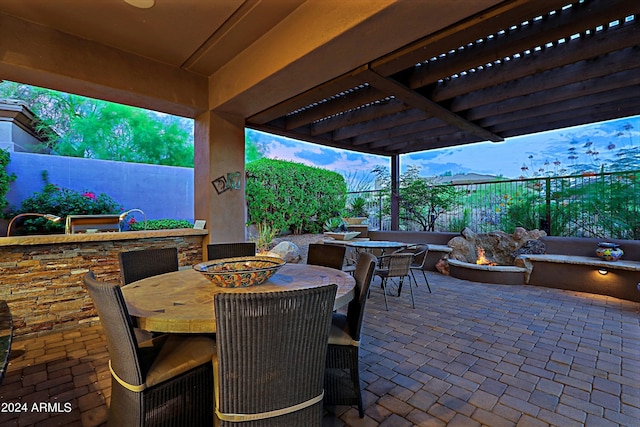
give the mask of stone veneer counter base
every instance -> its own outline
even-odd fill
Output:
[[[189,266],[203,261],[203,240],[208,234],[208,230],[176,229],[85,234],[0,237],[0,272],[2,279],[0,290],[0,300],[6,300],[13,316],[14,336],[37,334],[76,327],[80,324],[97,322],[97,314],[81,279],[87,271],[93,271],[99,280],[120,284],[118,253],[124,251],[173,247],[178,248],[180,266]]]

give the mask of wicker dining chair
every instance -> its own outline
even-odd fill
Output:
[[[412,302],[412,307],[415,308],[415,304],[413,292],[413,288],[411,284],[410,266],[414,257],[413,253],[400,253],[396,252],[379,258],[383,267],[377,269],[375,275],[381,277],[381,285],[385,300],[385,306],[388,311],[388,302],[386,290],[389,278],[394,278],[398,279],[398,289],[397,296],[401,295],[402,288],[405,277],[409,279],[409,286]]]
[[[308,249],[307,264],[315,265],[333,268],[342,271],[346,249],[345,246],[326,244],[310,243]]]
[[[148,343],[138,343],[133,332],[133,326],[119,285],[101,282],[95,279],[91,271],[82,278],[98,313],[106,340],[110,358],[109,365],[111,373],[111,398],[107,426],[188,426],[213,425],[213,416],[211,408],[213,400],[213,372],[211,361],[215,354],[215,343],[210,337],[196,336],[165,335]]]
[[[179,270],[178,251],[174,246],[169,248],[150,249],[122,252],[118,254],[122,284],[127,285],[135,281],[149,277]]]
[[[207,245],[207,259],[212,260],[235,257],[250,256],[256,256],[256,246],[255,242],[238,242],[236,243],[215,243]]]
[[[178,251],[174,246],[169,248],[149,249],[121,252],[118,255],[122,285],[125,286],[131,283],[146,278],[179,270]],[[134,332],[138,341],[146,341],[153,338],[155,334],[134,326]]]
[[[369,253],[361,253],[357,261],[354,276],[356,284],[354,297],[348,306],[346,314],[338,312],[332,315],[332,324],[329,336],[327,355],[325,369],[325,405],[358,405],[360,419],[364,417],[364,411],[360,385],[359,368],[359,351],[361,330],[367,297],[377,261],[375,256]]]
[[[236,293],[215,294],[214,301],[217,330],[216,334],[217,354],[214,359],[215,391],[215,414],[220,426],[281,426],[321,426],[322,420],[323,378],[331,316],[338,285],[333,284],[315,288],[276,292]]]

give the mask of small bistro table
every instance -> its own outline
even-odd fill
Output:
[[[364,249],[380,249],[384,254],[384,250],[389,249],[398,249],[416,245],[413,243],[409,243],[390,241],[384,241],[368,240],[366,241],[347,241],[345,244],[352,247]]]
[[[391,249],[395,250],[417,245],[414,243],[409,243],[390,241],[384,241],[368,240],[366,241],[349,241],[345,244],[351,247],[356,248],[356,251],[360,249],[368,250],[369,251],[373,249],[378,249],[381,251],[380,255],[383,256],[385,255],[385,250]]]
[[[304,264],[286,264],[266,282],[258,286],[239,288],[224,288],[216,286],[206,277],[192,269],[188,269],[164,274],[143,279],[123,287],[122,291],[130,315],[137,320],[137,326],[148,331],[174,333],[216,333],[216,324],[213,301],[215,293],[271,292],[318,287],[333,284],[338,284],[334,310],[349,303],[354,295],[355,279],[346,272],[326,267]]]

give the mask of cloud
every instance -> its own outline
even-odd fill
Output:
[[[316,165],[322,166],[326,166],[330,165],[336,161],[341,157],[340,154],[330,149],[320,149],[319,151],[306,149],[295,152],[296,156],[301,159],[307,160]]]
[[[526,165],[530,173],[542,166],[547,162],[551,163],[558,159],[564,165],[570,164],[568,149],[573,146],[580,155],[579,162],[592,161],[585,152],[584,144],[589,140],[600,153],[600,160],[614,156],[615,151],[632,143],[639,144],[640,128],[640,115],[620,120],[570,128],[531,135],[508,138],[505,142],[497,143],[485,142],[408,154],[400,157],[403,172],[408,165],[415,165],[421,167],[421,175],[428,176],[440,175],[449,172],[454,174],[475,172],[481,174],[501,175],[507,177],[516,178],[522,174],[521,166]],[[377,165],[389,166],[389,157],[370,155],[327,147],[272,135],[257,132],[260,136],[260,141],[265,141],[268,148],[268,157],[289,160],[340,172],[370,171]],[[616,150],[609,150],[605,147],[615,142]],[[625,131],[624,126],[631,127]]]

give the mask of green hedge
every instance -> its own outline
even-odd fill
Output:
[[[347,188],[344,178],[338,173],[292,162],[264,158],[247,164],[246,195],[250,222],[256,224],[265,223],[282,232],[290,231],[297,234],[320,232],[325,221],[345,209]]]
[[[128,223],[130,231],[153,230],[174,229],[189,228],[193,228],[193,224],[190,222],[185,220],[163,219],[156,219],[158,220],[138,221]]]

